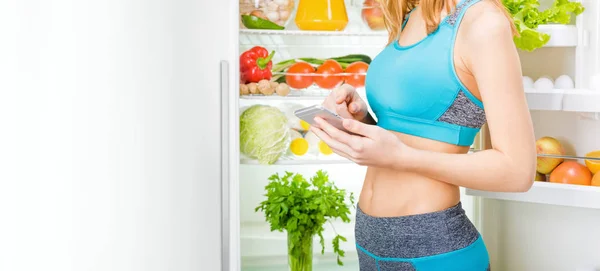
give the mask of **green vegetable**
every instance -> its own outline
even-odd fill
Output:
[[[285,28],[272,22],[256,16],[252,15],[241,15],[243,25],[249,29],[257,29],[278,30],[282,30]]]
[[[520,49],[528,51],[532,51],[545,45],[550,39],[550,35],[536,31],[537,27],[542,24],[550,24],[554,23],[561,24],[568,24],[571,20],[572,15],[577,16],[585,10],[581,3],[576,2],[572,2],[568,0],[555,0],[551,7],[543,11],[538,10],[540,5],[539,0],[502,0],[503,4],[512,16],[516,27],[520,35],[514,38],[516,46]]]
[[[288,148],[291,140],[288,126],[287,125],[288,121],[284,113],[275,107],[264,105],[253,105],[244,111],[240,117],[240,151],[244,154],[256,159],[262,164],[273,164]]]
[[[317,235],[320,239],[321,251],[323,255],[325,247],[323,235],[324,224],[332,219],[340,219],[346,223],[350,222],[350,208],[345,200],[349,199],[350,205],[354,204],[354,193],[349,193],[348,197],[346,191],[337,187],[330,181],[326,172],[320,170],[308,181],[300,174],[287,172],[282,176],[276,173],[269,177],[270,183],[265,187],[267,199],[262,202],[255,208],[255,212],[263,211],[267,222],[269,222],[271,231],[287,231],[289,240],[292,245],[288,253],[293,258],[302,258],[303,239]],[[346,241],[345,237],[337,234],[332,243],[334,252],[337,256],[338,265],[343,265],[341,259],[346,253],[339,247],[340,241]]]

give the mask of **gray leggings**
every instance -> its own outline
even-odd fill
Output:
[[[489,257],[484,242],[477,230],[467,217],[460,203],[452,207],[438,212],[397,217],[374,217],[364,213],[361,209],[357,208],[355,232],[360,269],[362,271],[433,271],[437,270],[450,271],[482,271],[489,270]]]

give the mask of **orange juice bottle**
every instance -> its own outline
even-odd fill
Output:
[[[346,26],[348,22],[348,19],[344,0],[300,0],[295,18],[295,22],[298,28],[302,30],[312,30],[335,31],[342,31]]]

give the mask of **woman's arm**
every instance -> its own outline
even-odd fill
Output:
[[[527,191],[532,185],[535,174],[536,160],[535,139],[530,115],[524,93],[520,63],[508,22],[504,16],[498,12],[485,12],[473,20],[465,33],[465,41],[469,54],[464,60],[467,66],[475,77],[484,105],[493,148],[471,154],[447,154],[416,150],[411,150],[403,154],[409,157],[399,159],[407,164],[397,166],[429,177],[453,184],[480,190],[503,191]]]

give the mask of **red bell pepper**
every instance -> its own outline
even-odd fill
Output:
[[[255,46],[242,54],[240,57],[240,70],[241,80],[245,83],[256,83],[263,79],[270,80],[272,77],[272,62],[271,60],[275,52],[273,51],[270,55],[267,49],[259,46]]]

